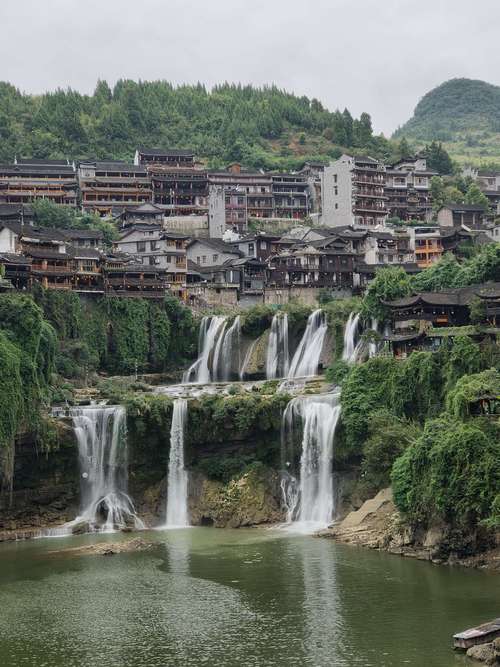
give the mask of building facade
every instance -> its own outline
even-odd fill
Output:
[[[323,169],[322,178],[322,222],[324,226],[331,227],[351,225],[357,227],[373,228],[379,226],[383,226],[387,218],[388,210],[386,205],[385,184],[385,165],[368,156],[356,156],[342,155],[339,159]]]
[[[389,217],[397,217],[404,221],[414,219],[424,221],[430,219],[432,212],[432,204],[430,192],[431,178],[438,173],[426,169],[426,159],[417,155],[416,157],[403,159],[386,170],[385,194],[387,198],[387,205]]]
[[[151,183],[147,170],[143,167],[116,161],[97,161],[93,162],[80,162],[78,168],[78,176],[82,210],[91,213],[96,213],[101,216],[109,216],[118,214],[127,209],[134,208],[151,201],[152,197]]]
[[[55,203],[75,207],[77,203],[77,195],[78,187],[74,165],[67,160],[39,160],[33,159],[16,159],[14,164],[0,165],[0,204],[27,204],[39,199],[46,199]]]

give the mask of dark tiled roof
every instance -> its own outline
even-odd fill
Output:
[[[65,229],[61,231],[64,236],[69,239],[97,239],[99,240],[103,238],[103,234],[100,230],[84,229]]]
[[[30,248],[29,250],[25,250],[24,254],[31,257],[36,258],[58,259],[65,260],[71,259],[72,255],[68,253],[61,253],[56,250],[41,248]]]
[[[143,166],[134,165],[133,163],[129,163],[114,161],[98,161],[94,163],[96,171],[114,171],[121,172],[125,171],[127,172],[142,173],[146,174],[147,172],[145,167]]]
[[[448,209],[454,212],[458,212],[462,211],[467,212],[479,212],[484,213],[485,207],[478,205],[472,205],[453,203],[448,205],[444,205],[442,208]]]
[[[218,239],[212,239],[201,238],[197,239],[193,239],[188,245],[188,248],[198,242],[203,244],[210,248],[223,252],[240,256],[243,254],[239,249],[235,248],[230,244]]]
[[[139,147],[137,150],[141,153],[146,155],[159,156],[180,156],[190,157],[195,155],[195,151],[188,149],[171,149],[153,148]]]
[[[49,159],[27,158],[16,158],[16,163],[20,165],[33,165],[40,166],[38,165],[57,166],[70,166],[69,160],[65,159]]]
[[[371,157],[367,155],[355,155],[353,157],[355,161],[356,162],[365,163],[378,164],[378,161]]]
[[[69,252],[74,258],[79,259],[101,259],[102,257],[101,252],[95,249],[91,248],[69,247]]]
[[[387,305],[396,308],[407,307],[421,303],[426,303],[430,305],[468,305],[475,296],[481,296],[484,298],[493,297],[500,293],[500,283],[486,283],[482,285],[474,285],[461,288],[456,288],[435,292],[423,292],[407,297],[388,302]]]
[[[163,209],[153,204],[149,203],[145,203],[141,205],[134,208],[130,208],[125,211],[126,214],[150,214],[148,213],[163,214]]]
[[[191,260],[187,259],[187,271],[188,273],[201,275],[200,268],[200,266]]]
[[[64,165],[60,166],[43,164],[35,165],[4,164],[0,166],[0,175],[5,174],[13,176],[28,176],[33,173],[47,175],[63,175],[76,178],[74,170],[72,166]]]
[[[10,264],[23,265],[30,265],[33,261],[31,259],[23,255],[10,253],[0,253],[0,263],[2,260]]]

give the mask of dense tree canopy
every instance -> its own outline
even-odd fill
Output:
[[[214,167],[235,159],[250,166],[272,168],[298,166],[306,157],[327,159],[340,155],[342,148],[361,149],[383,158],[397,157],[397,151],[384,137],[373,137],[370,115],[363,113],[355,120],[347,110],[330,112],[317,100],[293,95],[274,87],[255,88],[250,86],[224,84],[208,90],[202,85],[175,87],[166,81],[142,82],[119,80],[112,90],[105,81],[99,81],[93,95],[83,95],[71,89],[57,91],[37,96],[25,95],[8,83],[0,83],[0,161],[11,161],[15,155],[42,158],[113,158],[130,160],[138,145],[191,148]]]

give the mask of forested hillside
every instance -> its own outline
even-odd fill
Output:
[[[301,165],[305,159],[326,159],[338,157],[344,148],[365,151],[378,157],[390,159],[399,157],[397,149],[386,138],[373,136],[370,117],[366,112],[354,120],[348,110],[331,112],[325,109],[318,100],[299,97],[273,87],[258,88],[226,84],[207,90],[203,85],[174,87],[166,81],[144,82],[121,80],[111,89],[105,81],[99,81],[93,95],[84,95],[72,90],[59,90],[37,96],[24,94],[8,83],[0,83],[0,161],[12,161],[15,155],[41,158],[84,157],[131,159],[137,145],[165,147],[192,148],[210,167],[218,167],[230,161],[240,161],[249,166],[268,168],[293,168]]]
[[[397,139],[403,137],[419,146],[434,140],[443,142],[454,159],[475,164],[496,162],[500,163],[500,87],[478,80],[459,78],[447,81],[426,94],[416,106],[413,117],[394,134]]]

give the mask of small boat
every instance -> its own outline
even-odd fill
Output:
[[[496,638],[500,636],[500,618],[496,618],[496,619],[473,628],[457,633],[453,635],[454,644],[454,648],[467,649],[475,645],[491,642]]]

